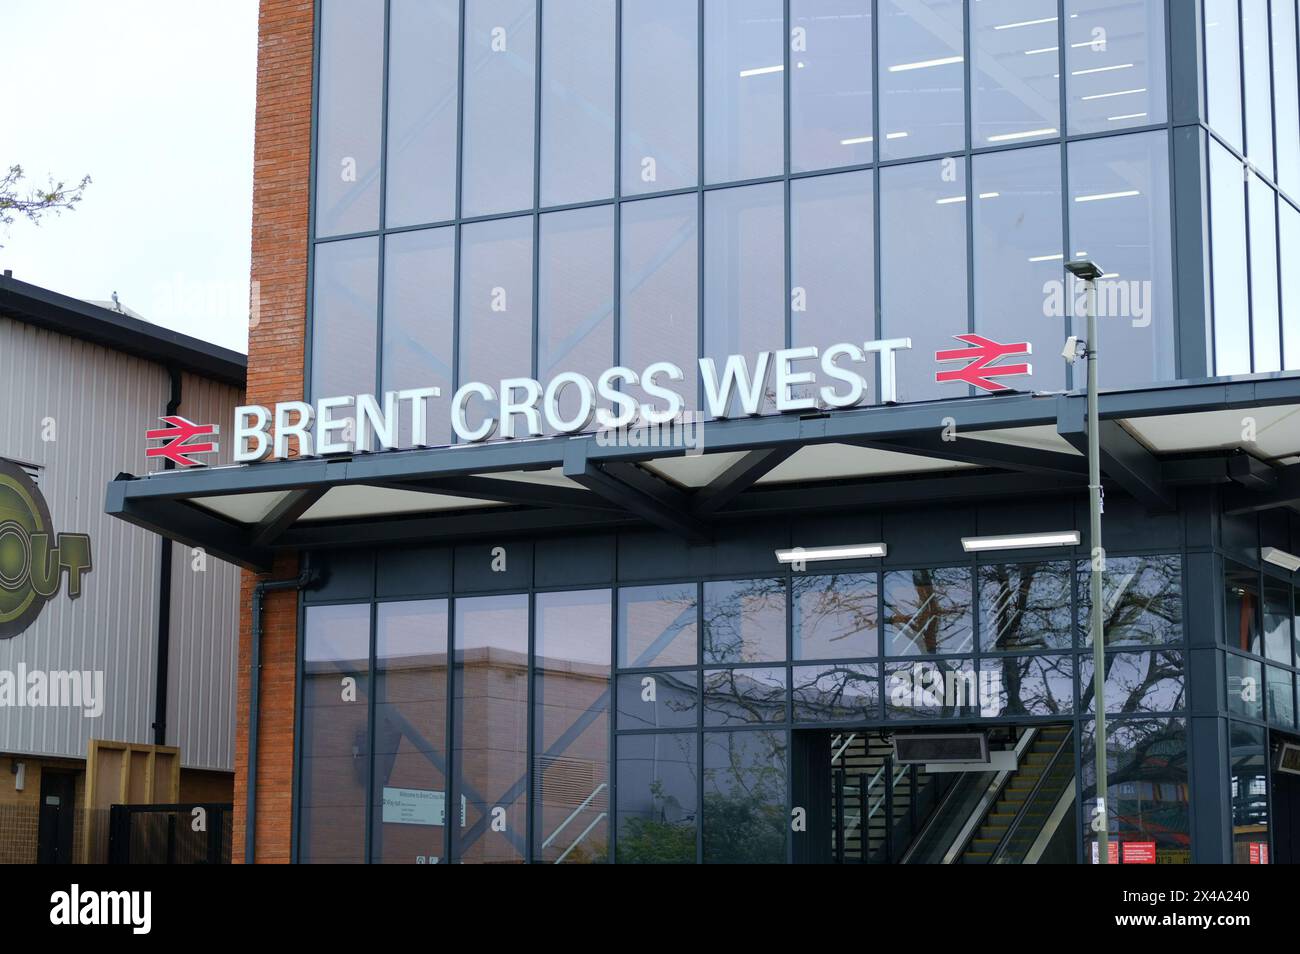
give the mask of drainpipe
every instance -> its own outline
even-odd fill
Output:
[[[159,578],[159,592],[157,610],[157,663],[155,693],[155,714],[152,726],[154,733],[154,744],[161,746],[166,745],[166,729],[170,632],[170,615],[172,591],[173,542],[164,536],[161,543]],[[170,397],[164,413],[168,416],[178,414],[182,401],[182,376],[179,370],[173,366],[168,368],[171,385]],[[164,470],[174,470],[174,463],[169,459],[163,459]]]
[[[263,580],[256,583],[253,591],[251,614],[250,677],[247,765],[247,799],[245,829],[245,864],[254,864],[256,810],[256,778],[259,734],[262,619],[264,596],[267,592],[305,589],[315,583],[319,575],[310,565],[310,555],[304,555],[298,577],[278,580]]]

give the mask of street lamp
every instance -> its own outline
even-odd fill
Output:
[[[1109,864],[1109,831],[1107,803],[1106,716],[1104,697],[1105,664],[1102,625],[1102,573],[1104,562],[1101,535],[1101,495],[1097,379],[1096,280],[1104,274],[1101,268],[1091,260],[1066,262],[1065,269],[1086,284],[1086,339],[1080,352],[1078,338],[1070,337],[1062,354],[1071,365],[1081,356],[1087,360],[1087,418],[1090,530],[1090,630],[1093,652],[1093,680],[1095,707],[1095,771],[1097,782],[1096,814],[1098,863]]]

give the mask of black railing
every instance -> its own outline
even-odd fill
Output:
[[[109,821],[109,864],[228,864],[231,860],[232,803],[184,803],[178,804],[111,805]]]

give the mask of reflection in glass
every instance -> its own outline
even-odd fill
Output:
[[[621,588],[618,592],[618,640],[620,668],[640,668],[650,666],[693,666],[697,664],[697,587],[695,583]]]
[[[299,816],[298,860],[322,863],[364,862],[366,807],[370,754],[368,726],[370,605],[311,606],[305,610],[300,742],[300,789],[297,805]],[[354,693],[344,692],[347,679],[353,680]]]
[[[1273,91],[1278,166],[1276,180],[1283,190],[1294,195],[1300,186],[1300,95],[1297,60],[1297,7],[1292,2],[1273,2],[1271,6],[1272,19]]]
[[[1264,703],[1263,668],[1261,663],[1229,652],[1226,657],[1227,702],[1229,713],[1260,721],[1264,720]]]
[[[609,852],[609,761],[611,646],[611,595],[608,590],[538,593],[535,603],[534,694],[535,757],[534,768],[534,858],[547,863],[606,863]]]
[[[697,858],[697,830],[699,822],[698,761],[697,735],[693,733],[624,735],[617,738],[617,825],[616,856],[618,863],[694,863]]]
[[[797,666],[792,669],[793,720],[797,722],[822,722],[874,720],[880,717],[880,693],[879,670],[877,664],[823,664],[814,666]]]
[[[462,195],[462,215],[467,217],[533,208],[534,111],[536,98],[536,0],[476,0],[465,5]]]
[[[791,0],[790,150],[792,171],[797,172],[872,162],[873,83],[872,68],[872,0]]]
[[[1074,709],[1073,660],[1069,654],[987,658],[981,661],[981,669],[989,692],[998,694],[999,702],[983,713],[1005,716],[1026,715],[1059,715],[1072,713]]]
[[[1267,708],[1268,720],[1271,724],[1288,729],[1294,728],[1296,724],[1294,677],[1290,671],[1271,666],[1266,668],[1267,690]]]
[[[930,369],[934,352],[961,346],[951,336],[967,332],[966,201],[965,162],[949,159],[880,169],[882,336],[886,338],[911,337],[912,349],[899,357],[899,399],[904,402],[963,396],[968,389],[960,384],[935,384],[932,373],[920,373],[919,368]]]
[[[878,655],[879,619],[877,593],[877,575],[873,573],[845,573],[822,576],[795,576],[792,581],[793,609],[793,659],[804,660],[873,657]]]
[[[1103,577],[1103,605],[1102,622],[1106,647],[1153,645],[1182,641],[1182,560],[1177,554],[1133,557],[1107,557]],[[1077,564],[1079,603],[1077,613],[1079,640],[1082,647],[1091,647],[1091,567],[1086,561]]]
[[[1273,94],[1271,77],[1269,4],[1246,2],[1241,3],[1241,36],[1245,86],[1246,158],[1269,178],[1274,177],[1273,148]]]
[[[1228,645],[1261,656],[1263,652],[1260,627],[1260,607],[1259,578],[1257,572],[1229,563],[1225,568],[1226,641]]]
[[[388,110],[385,182],[385,226],[393,227],[450,220],[455,216],[456,153],[457,149],[459,1],[453,0],[392,0],[390,8]]]
[[[1210,126],[1240,151],[1243,145],[1238,8],[1238,0],[1203,0],[1206,74],[1207,115]]]
[[[311,373],[311,398],[374,393],[375,386],[378,292],[378,241],[374,237],[316,244],[314,255]],[[335,410],[335,420],[354,416],[350,407]]]
[[[743,668],[739,669],[704,670],[704,725],[709,726],[720,726],[778,722],[786,721],[786,672],[784,668]]]
[[[618,730],[657,728],[661,729],[693,727],[697,724],[699,705],[699,678],[695,670],[624,674],[617,679]]]
[[[1057,145],[997,152],[973,157],[973,191],[980,197],[973,206],[975,323],[976,331],[996,341],[1029,341],[1036,356],[1057,354],[1069,331],[1065,312],[1043,307],[1050,290],[1062,282],[1061,155]],[[1018,384],[1008,378],[1010,386],[1036,390],[1063,390],[1066,386],[1066,364],[1062,361],[1033,361],[1033,376]]]
[[[1057,0],[985,0],[970,5],[971,43],[973,57],[971,102],[972,116],[972,143],[975,147],[1006,142],[1020,142],[1058,136],[1060,128]]]
[[[455,253],[455,230],[451,227],[390,234],[385,237],[383,349],[381,380],[382,391],[438,386],[444,399],[454,393],[451,360],[453,349]],[[433,445],[450,444],[450,425],[448,415],[437,412],[438,398],[425,401],[426,444]],[[411,445],[411,417],[408,403],[401,405],[399,445],[407,448]]]
[[[1300,269],[1288,267],[1281,270],[1282,279],[1283,347],[1285,370],[1300,370]],[[1300,261],[1300,212],[1288,202],[1279,202],[1279,219],[1281,260],[1287,262]]]
[[[1266,854],[1269,842],[1268,764],[1265,728],[1237,722],[1230,722],[1232,819],[1233,864],[1259,863],[1261,847]]]
[[[1260,178],[1252,176],[1247,187],[1249,211],[1251,305],[1251,329],[1254,373],[1281,370],[1281,335],[1279,303],[1276,214],[1277,198],[1272,188]]]
[[[376,610],[374,746],[375,756],[373,789],[372,858],[378,863],[415,863],[418,857],[434,862],[443,856],[447,803],[446,713],[447,709],[447,600],[379,603]]]
[[[884,574],[884,628],[886,655],[894,656],[970,652],[973,648],[972,601],[972,570],[968,567],[943,568],[889,571]]]
[[[698,177],[698,8],[698,0],[624,0],[622,10],[621,194],[628,195],[663,191],[697,185]]]
[[[1070,648],[1072,639],[1070,610],[1072,601],[1071,592],[1070,562],[1060,561],[1048,563],[982,565],[978,570],[981,648],[986,651]]]
[[[1251,351],[1246,229],[1246,204],[1242,164],[1212,138],[1209,142],[1210,210],[1213,227],[1211,234],[1211,253],[1213,273],[1213,295],[1215,374],[1222,375],[1251,372]]]
[[[710,732],[703,735],[703,772],[704,794],[703,855],[705,863],[756,864],[784,863],[786,859],[787,749],[785,731],[753,731],[749,732]]]
[[[1074,134],[1109,131],[1166,122],[1165,35],[1164,4],[1147,0],[1066,0],[1066,54],[1069,133]]]
[[[454,793],[452,813],[461,812],[461,825],[452,825],[452,858],[459,862],[494,863],[523,861],[526,849],[528,689],[528,598],[527,594],[461,598],[455,602],[454,741]]]
[[[384,47],[384,0],[323,0],[319,16],[320,64],[317,95],[317,115],[315,234],[319,236],[341,235],[376,229],[379,225],[380,189],[380,152]]]
[[[925,661],[886,663],[883,691],[886,719],[945,719],[1001,716],[1005,700],[999,672],[977,670],[973,659],[951,658]]]
[[[965,144],[965,87],[963,0],[879,0],[879,64],[881,159],[894,159],[960,150]]]
[[[614,188],[615,4],[604,0],[550,0],[542,5],[541,103],[541,206],[548,206],[611,198]]]
[[[1185,675],[1183,655],[1180,651],[1158,651],[1154,652],[1107,652],[1106,659],[1105,705],[1107,713],[1118,714],[1153,712],[1167,712],[1182,709],[1185,705]],[[1095,711],[1092,655],[1080,655],[1079,665],[1080,696],[1090,713]]]
[[[712,0],[704,5],[704,51],[705,180],[710,183],[736,181],[781,174],[784,167],[784,95],[783,0]]]
[[[784,579],[704,582],[703,643],[704,663],[734,663],[780,661],[786,658],[786,589]]]
[[[1292,616],[1292,593],[1289,585],[1265,576],[1263,594],[1263,624],[1265,655],[1271,661],[1291,666],[1292,636],[1291,628]]]

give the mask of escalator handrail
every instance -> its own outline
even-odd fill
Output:
[[[985,794],[969,817],[949,850],[944,856],[943,863],[947,864],[964,854],[979,828],[979,822],[997,801],[1005,787],[1014,775],[1015,771],[1002,771],[997,773],[986,789]],[[1020,757],[1032,744],[1037,738],[1041,727],[1032,726],[1018,739],[1014,750],[1018,767]]]
[[[1009,846],[1012,838],[1027,814],[1029,808],[1056,767],[1063,753],[1073,738],[1073,727],[1063,737],[1059,745],[1037,780],[1030,792],[990,857],[989,864],[999,863],[998,859],[1003,855]]]

